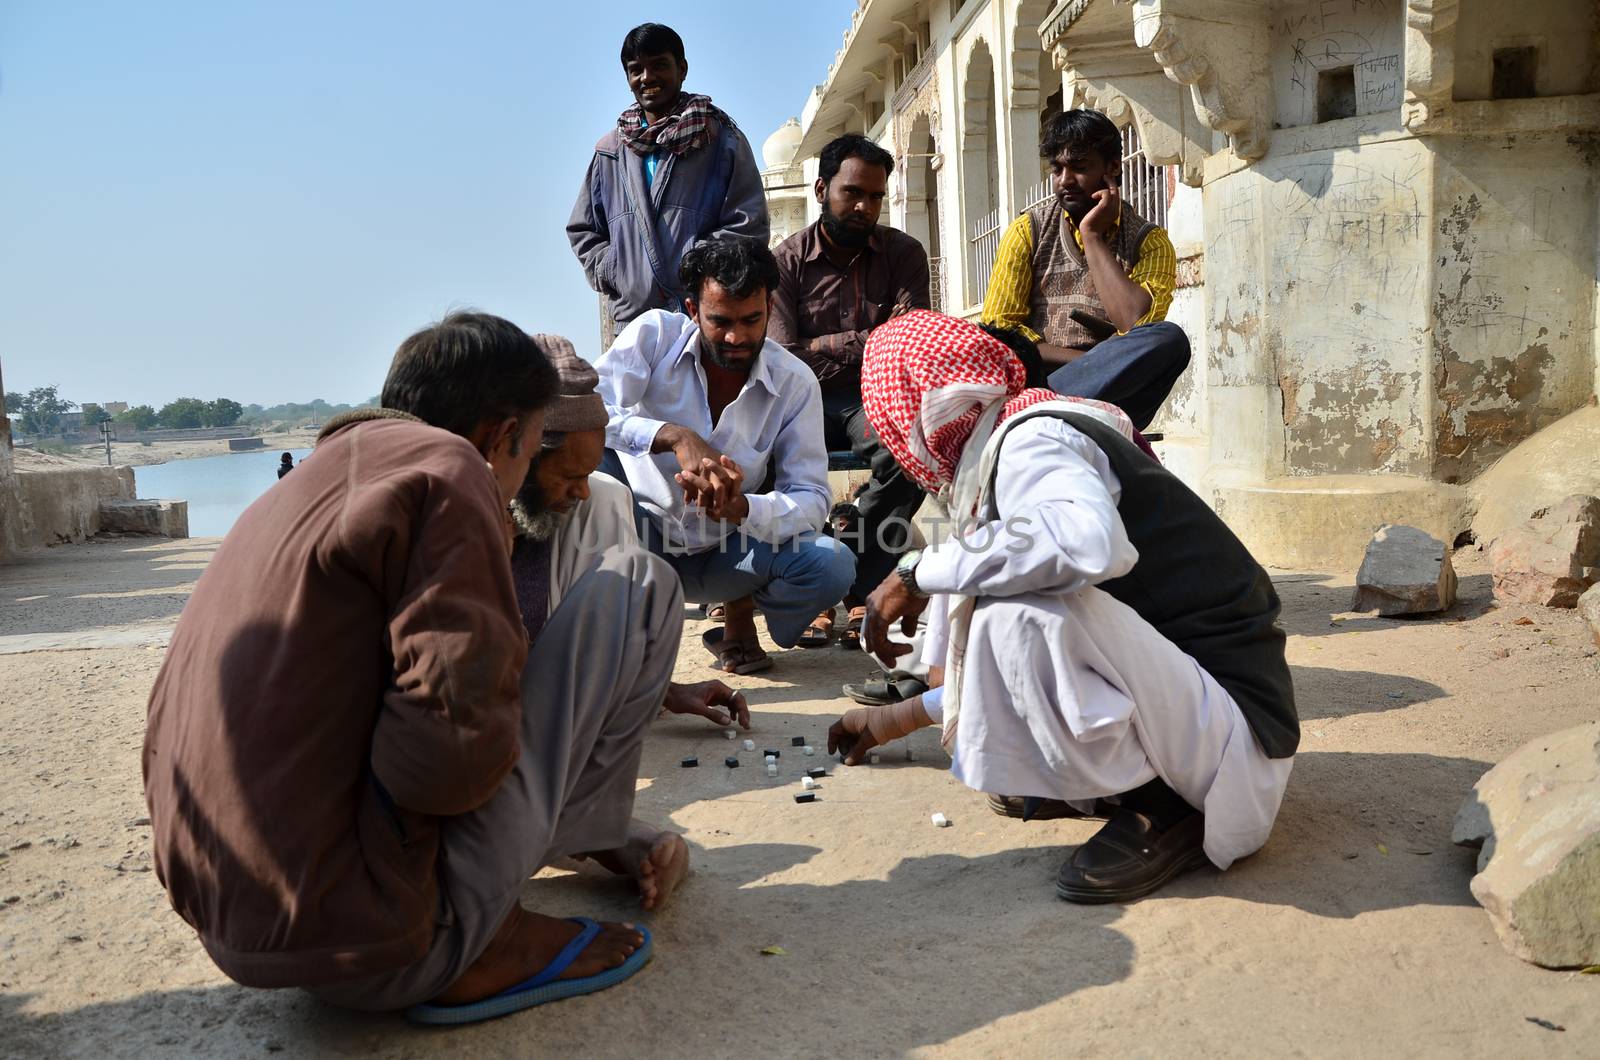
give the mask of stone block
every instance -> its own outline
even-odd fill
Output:
[[[1487,911],[1504,946],[1517,957],[1552,969],[1600,965],[1600,722],[1590,722],[1531,741],[1481,777],[1457,814],[1451,839],[1462,846],[1482,846],[1470,891]]]
[[[1380,615],[1423,614],[1446,610],[1454,603],[1457,585],[1450,549],[1443,542],[1424,531],[1413,527],[1391,525],[1380,528],[1370,541],[1358,574],[1354,611],[1377,611]]]
[[[1564,608],[1572,608],[1586,589],[1600,580],[1600,498],[1576,494],[1551,507],[1537,510],[1527,522],[1499,536],[1490,547],[1495,596],[1499,599]]]
[[[187,502],[182,500],[140,499],[122,499],[101,501],[99,515],[100,531],[106,533],[143,534],[176,538],[188,538]]]
[[[1579,599],[1577,603],[1577,609],[1580,615],[1587,623],[1597,647],[1600,647],[1600,584],[1596,584],[1586,591]]]

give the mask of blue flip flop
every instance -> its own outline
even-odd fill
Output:
[[[652,955],[652,939],[649,931],[641,926],[635,928],[643,937],[643,943],[622,965],[585,978],[557,979],[601,932],[601,924],[587,917],[568,918],[583,927],[580,933],[538,974],[482,1001],[458,1005],[415,1004],[405,1012],[406,1018],[413,1023],[431,1025],[461,1025],[495,1018],[538,1005],[595,992],[615,985],[632,976],[650,960]]]

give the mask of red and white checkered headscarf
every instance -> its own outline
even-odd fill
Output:
[[[1041,401],[1069,401],[1134,440],[1133,424],[1118,407],[1093,399],[1067,398],[1042,388],[1025,389],[1026,369],[1008,346],[965,320],[926,310],[916,310],[892,319],[872,331],[865,346],[862,373],[862,393],[866,414],[878,436],[905,472],[932,493],[952,484],[963,453],[983,410],[998,398],[1007,397],[999,422]]]

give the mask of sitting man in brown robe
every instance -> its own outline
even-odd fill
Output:
[[[626,924],[565,921],[522,909],[521,884],[553,857],[583,854],[637,879],[646,908],[659,905],[687,869],[686,848],[629,830],[643,734],[662,702],[681,632],[682,593],[670,568],[641,549],[611,549],[571,589],[530,653],[511,578],[508,503],[527,475],[557,383],[543,340],[498,317],[459,312],[405,340],[393,361],[378,408],[330,420],[313,455],[245,512],[219,548],[182,615],[151,696],[143,763],[158,877],[219,968],[245,986],[300,987],[341,1006],[380,1010],[407,1008],[425,1022],[460,1023],[614,984],[649,959],[649,934]]]

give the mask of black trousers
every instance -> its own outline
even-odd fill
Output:
[[[830,451],[849,449],[870,466],[871,478],[855,503],[861,514],[858,537],[844,542],[853,546],[857,555],[857,578],[849,594],[862,601],[892,570],[900,555],[908,549],[911,522],[924,498],[923,490],[902,471],[892,455],[884,448],[868,421],[858,392],[823,393],[825,444]]]
[[[1154,418],[1190,360],[1190,344],[1184,331],[1175,323],[1164,321],[1147,324],[1100,342],[1080,358],[1055,370],[1049,377],[1049,388],[1061,395],[1092,398],[1115,404],[1125,411],[1138,429],[1144,430]]]

